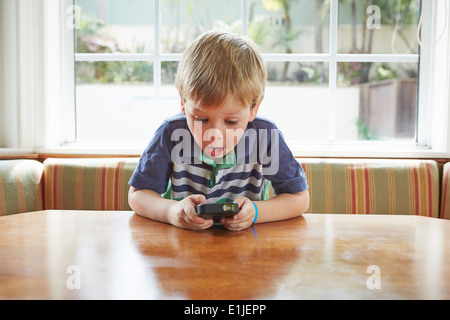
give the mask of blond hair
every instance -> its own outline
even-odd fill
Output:
[[[264,63],[253,41],[242,36],[222,31],[209,31],[196,38],[184,53],[179,64],[175,85],[184,103],[187,99],[191,100],[203,107],[221,106],[227,98],[232,97],[240,100],[244,106],[252,108],[260,102],[264,95],[267,73]]]

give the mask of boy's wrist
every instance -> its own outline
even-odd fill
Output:
[[[255,211],[255,215],[254,220],[252,224],[255,224],[258,218],[258,208],[256,204],[254,204],[256,203],[252,201],[252,203],[254,207]]]

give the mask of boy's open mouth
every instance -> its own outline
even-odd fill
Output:
[[[206,149],[207,153],[208,153],[213,157],[218,157],[223,156],[224,150],[224,148],[222,147],[212,147],[208,146]]]

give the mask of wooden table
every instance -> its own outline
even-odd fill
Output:
[[[261,224],[240,232],[230,232],[218,226],[202,232],[187,231],[142,218],[130,212],[51,211],[42,211],[4,217],[0,217],[0,299],[227,299],[450,299],[450,221],[414,216],[333,215],[307,214],[300,218],[274,223]]]

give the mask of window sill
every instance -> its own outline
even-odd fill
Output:
[[[290,141],[287,142],[295,157],[307,157],[330,158],[392,158],[429,159],[450,158],[450,152],[438,151],[426,146],[418,146],[413,143],[397,142],[364,141],[346,142],[337,142],[333,144],[321,143],[305,143]]]
[[[310,157],[323,158],[400,158],[423,159],[450,159],[450,153],[433,150],[427,147],[418,147],[414,145],[407,145],[391,144],[372,142],[359,143],[337,144],[331,145],[323,143],[299,143],[287,142],[294,156],[300,158]],[[147,142],[120,142],[116,143],[106,142],[98,142],[96,143],[76,143],[66,144],[59,147],[27,149],[0,149],[0,156],[33,154],[81,156],[82,155],[92,156],[121,157],[133,157],[140,156],[147,145]]]
[[[43,154],[80,155],[121,156],[140,156],[147,145],[147,143],[143,142],[96,142],[94,143],[70,143],[57,147],[37,148],[33,149],[35,153]]]
[[[447,159],[450,158],[450,153],[434,151],[428,148],[414,147],[388,147],[360,146],[339,146],[320,145],[313,147],[309,146],[305,147],[298,146],[290,147],[295,157],[302,158],[306,157],[327,158],[393,158],[416,159],[436,159],[443,158]]]
[[[0,148],[0,156],[8,156],[15,155],[13,156],[20,155],[27,155],[33,153],[34,153],[33,149],[25,149],[7,148]]]

